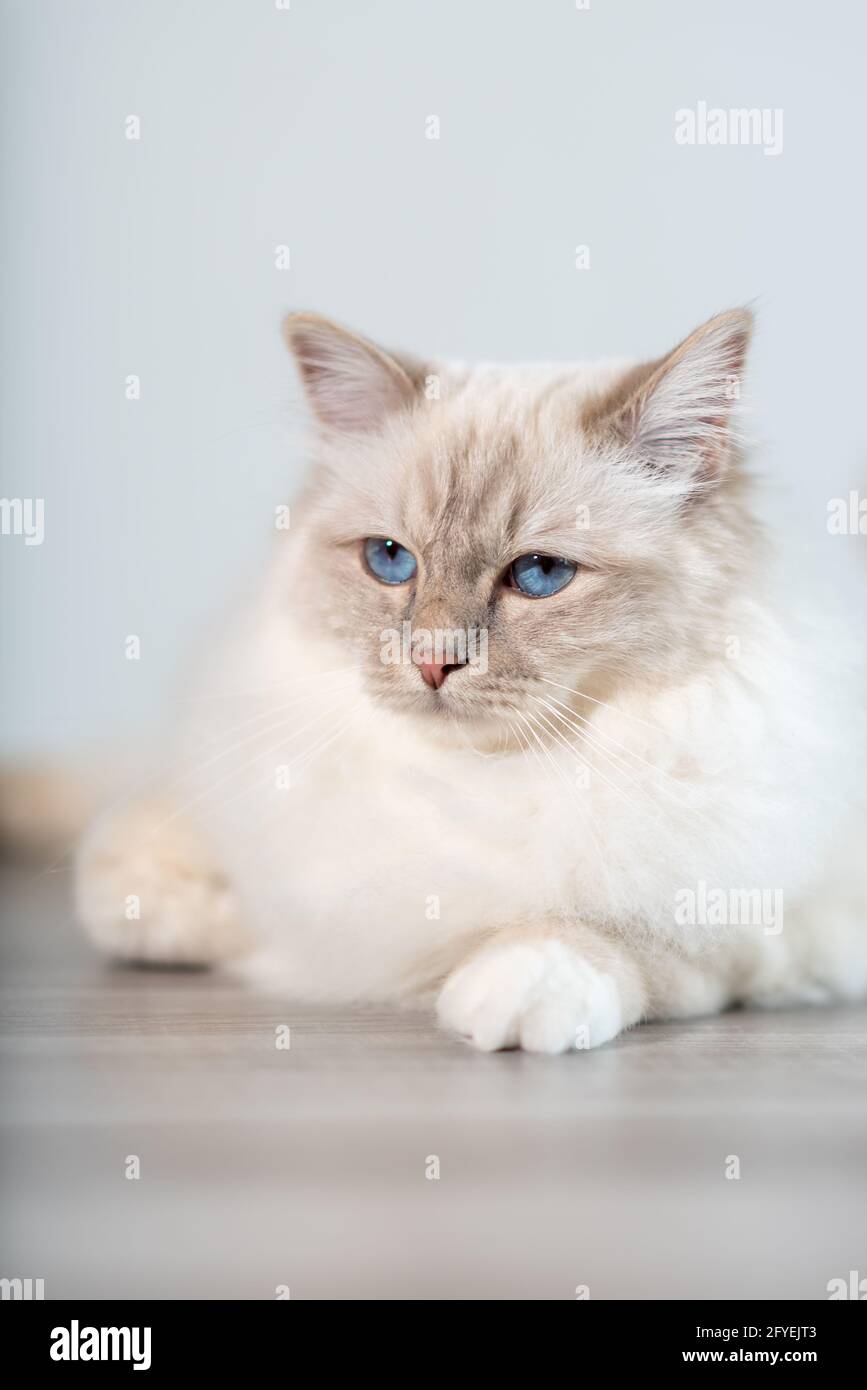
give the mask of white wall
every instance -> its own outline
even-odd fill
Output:
[[[289,496],[303,461],[289,406],[295,394],[277,325],[287,307],[317,308],[393,344],[465,357],[543,359],[661,352],[712,311],[757,297],[761,321],[752,379],[756,426],[769,442],[764,464],[779,491],[792,487],[792,524],[836,556],[847,543],[826,537],[826,499],[867,481],[864,406],[864,16],[849,0],[728,0],[724,6],[687,0],[593,0],[585,13],[570,0],[293,0],[287,12],[268,0],[4,0],[3,146],[2,495],[45,498],[45,543],[0,537],[4,732],[7,747],[62,746],[137,725],[166,699],[177,663],[214,608],[256,572],[275,503]],[[775,158],[754,147],[682,147],[674,142],[674,111],[697,104],[784,109],[784,148]],[[124,660],[126,634],[141,635],[142,661]],[[141,401],[124,399],[127,374],[141,375]],[[291,246],[291,270],[275,269],[274,246]],[[590,270],[574,269],[575,245],[590,245]],[[125,117],[141,117],[141,141],[125,139]],[[441,139],[425,139],[426,116],[440,117]]]

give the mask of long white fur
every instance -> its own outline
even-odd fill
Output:
[[[863,704],[856,643],[832,615],[791,612],[784,583],[768,578],[759,590],[734,590],[723,611],[703,614],[708,644],[736,634],[740,656],[675,671],[670,684],[626,690],[578,715],[566,679],[556,672],[538,688],[527,719],[504,750],[469,733],[441,737],[370,696],[359,662],[323,631],[318,637],[290,601],[305,545],[304,509],[297,532],[282,540],[256,608],[245,608],[198,691],[194,729],[187,732],[160,798],[126,824],[115,815],[97,825],[84,846],[78,875],[82,917],[99,941],[120,952],[181,959],[206,955],[207,891],[220,921],[210,958],[233,958],[260,982],[299,997],[335,1002],[426,999],[442,987],[441,1018],[484,1048],[519,1044],[548,1052],[579,1045],[584,1023],[599,1043],[639,1017],[690,1015],[740,1000],[769,1004],[867,992],[867,861],[865,857]],[[657,394],[601,486],[588,469],[585,493],[634,559],[666,536],[679,545],[677,508],[696,483],[695,459],[720,428],[711,414],[717,391],[737,367],[727,344],[711,336],[695,359]],[[377,534],[388,525],[385,436],[400,449],[405,426],[398,420],[352,446],[359,478],[344,477],[338,502],[326,492],[309,506],[351,534]],[[673,910],[679,891],[698,885],[783,891],[784,928],[683,926]],[[468,418],[487,409],[500,420],[529,387],[524,369],[474,373],[452,368]],[[544,424],[549,454],[543,465],[551,508],[534,521],[548,541],[572,496],[557,426]],[[190,827],[215,872],[197,871],[197,931],[183,917]],[[577,368],[585,399],[608,388],[621,367]],[[142,896],[145,922],[133,935],[119,908],[130,892]],[[649,487],[645,463],[661,450],[681,466]],[[345,437],[333,432],[321,468],[345,473]],[[367,400],[350,347],[351,429]],[[696,592],[702,590],[702,555],[690,557]],[[289,766],[291,787],[277,785],[275,766]],[[564,372],[535,368],[532,386]]]

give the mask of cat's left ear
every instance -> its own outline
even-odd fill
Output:
[[[732,414],[740,395],[742,376],[753,324],[752,312],[744,308],[720,314],[701,326],[664,358],[628,372],[614,388],[586,407],[583,422],[587,434],[611,438],[637,461],[672,480],[679,491],[703,490],[723,478],[734,449]]]
[[[287,316],[283,324],[284,337],[295,358],[308,399],[319,421],[326,429],[342,433],[364,433],[377,428],[389,414],[407,407],[417,399],[417,384],[406,365],[372,343],[327,319],[311,313],[295,313]]]

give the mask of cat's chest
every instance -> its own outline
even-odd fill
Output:
[[[558,894],[558,884],[574,870],[581,839],[551,793],[528,782],[522,759],[496,760],[477,756],[433,755],[426,764],[405,754],[401,748],[358,743],[311,764],[282,788],[272,787],[250,798],[231,832],[233,858],[256,893],[314,925],[348,913],[361,931],[388,934],[389,923],[417,924],[421,932],[433,921],[460,933],[470,925],[501,924],[504,914],[524,917]]]

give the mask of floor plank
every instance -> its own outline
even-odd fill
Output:
[[[865,1074],[867,1011],[856,1007],[775,1014],[748,1013],[636,1030],[599,1051],[549,1059],[514,1053],[481,1056],[438,1034],[427,1017],[387,1010],[327,1011],[264,998],[207,973],[118,968],[94,955],[70,922],[68,875],[13,870],[3,876],[1,1071],[4,1192],[0,1224],[3,1276],[45,1278],[47,1296],[272,1298],[281,1284],[296,1298],[569,1299],[585,1284],[593,1298],[824,1298],[828,1279],[867,1269]],[[276,1028],[290,1026],[291,1048],[276,1048]],[[140,1160],[139,1179],[124,1176],[130,1155]],[[730,1155],[740,1161],[740,1179],[725,1177]],[[426,1177],[436,1156],[440,1178]]]

